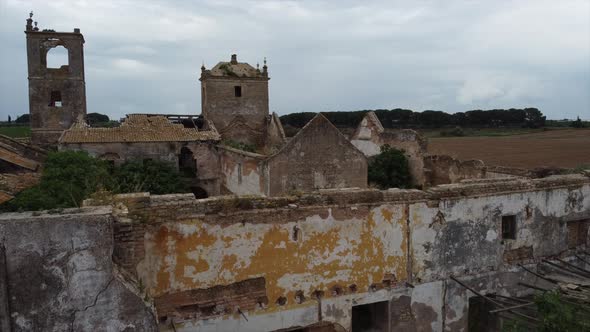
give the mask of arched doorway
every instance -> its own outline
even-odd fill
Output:
[[[184,175],[190,177],[195,177],[197,172],[196,159],[195,161],[193,153],[188,147],[182,147],[179,155],[178,160],[179,171]]]
[[[208,194],[207,191],[200,187],[194,186],[195,187],[191,187],[191,191],[192,191],[196,199],[208,198]]]

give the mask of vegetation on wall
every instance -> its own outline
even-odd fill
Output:
[[[146,191],[156,194],[187,192],[187,188],[177,170],[169,164],[158,161],[129,161],[118,167],[113,167],[106,162],[89,156],[86,152],[74,151],[50,152],[45,163],[39,184],[23,191],[16,195],[12,200],[0,205],[0,211],[25,211],[77,207],[81,205],[82,201],[97,191],[107,191],[111,193],[122,193]]]
[[[451,114],[441,111],[428,110],[421,112],[398,108],[390,110],[380,109],[374,111],[385,128],[437,128],[449,126],[474,127],[501,127],[505,126],[535,128],[545,126],[546,117],[536,108],[512,109],[474,110]],[[356,127],[369,110],[350,112],[322,112],[333,124],[339,127]],[[303,127],[317,113],[309,112],[287,114],[280,118],[283,125],[299,128]]]
[[[540,326],[537,326],[537,331],[547,332],[558,331],[590,331],[590,317],[588,307],[584,304],[565,299],[558,290],[554,291],[548,291],[536,294],[534,300],[538,316]],[[502,330],[508,332],[522,332],[531,330],[529,326],[523,322],[515,319],[508,322]]]
[[[172,193],[187,192],[188,189],[182,180],[180,173],[173,168],[170,164],[155,160],[148,160],[144,161],[129,161],[114,169],[112,173],[115,183],[112,187],[112,191],[119,193],[142,192],[149,192],[155,194],[165,194]]]
[[[223,140],[222,143],[223,145],[236,149],[248,152],[256,153],[256,148],[254,145],[235,141],[233,140]]]
[[[412,185],[412,180],[409,169],[408,160],[402,151],[393,148],[386,144],[386,145],[381,146],[381,152],[370,160],[368,168],[368,180],[370,184],[375,185],[381,189],[396,188],[410,188]]]

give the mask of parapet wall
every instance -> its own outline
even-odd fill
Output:
[[[426,155],[423,159],[425,183],[425,187],[429,187],[444,184],[456,183],[466,179],[480,179],[486,177],[486,168],[481,160],[470,160],[462,161],[447,155]]]
[[[515,179],[487,180],[437,186],[426,191],[412,190],[329,190],[298,196],[265,198],[228,196],[197,200],[188,195],[152,196],[146,193],[115,196],[114,215],[124,233],[116,244],[115,255],[122,264],[134,272],[154,299],[164,331],[173,320],[176,329],[187,331],[214,329],[256,331],[261,325],[270,330],[315,324],[319,318],[341,325],[346,330],[351,329],[352,305],[382,301],[403,302],[411,316],[403,315],[418,331],[420,323],[434,330],[466,328],[469,294],[450,287],[445,280],[451,275],[477,280],[481,276],[494,280],[509,278],[502,285],[514,284],[523,275],[513,273],[516,263],[532,263],[544,257],[567,254],[572,249],[568,241],[568,223],[590,219],[590,178],[582,174],[534,179]],[[502,239],[502,216],[514,218],[517,231],[514,240]],[[450,298],[440,297],[448,288]],[[399,318],[389,326],[400,326]]]

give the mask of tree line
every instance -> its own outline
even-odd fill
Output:
[[[422,112],[418,112],[407,109],[396,108],[391,110],[381,109],[373,110],[385,128],[435,128],[456,126],[465,127],[516,127],[537,128],[545,126],[546,118],[538,108],[510,109],[475,110],[450,114],[442,111],[427,110]],[[332,112],[322,112],[336,127],[356,127],[369,110],[360,110],[349,112],[338,111]],[[280,116],[283,125],[301,128],[317,114],[313,112],[301,112]]]

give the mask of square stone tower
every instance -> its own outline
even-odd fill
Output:
[[[269,119],[268,69],[265,62],[262,70],[253,67],[247,63],[241,63],[237,61],[237,56],[233,54],[230,62],[220,62],[208,71],[203,65],[201,72],[202,112],[205,119],[211,120],[223,139],[259,146],[264,146],[267,124]]]
[[[71,32],[56,32],[52,30],[38,30],[36,21],[33,28],[32,12],[27,20],[26,31],[29,91],[29,109],[32,133],[31,140],[34,145],[49,146],[55,145],[63,131],[67,129],[80,117],[86,117],[86,104],[83,51],[84,39],[78,28]],[[67,57],[62,65],[57,68],[50,68],[47,61],[49,52],[62,47],[67,51]]]

